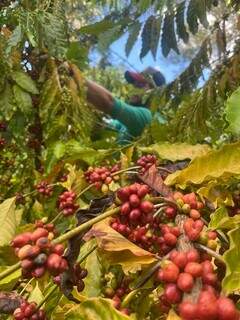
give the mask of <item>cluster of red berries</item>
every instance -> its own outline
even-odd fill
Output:
[[[38,138],[30,137],[32,138],[28,138],[27,142],[27,146],[31,149],[32,149],[36,151],[40,150],[41,146],[41,143]]]
[[[152,165],[156,165],[157,163],[157,159],[155,155],[149,155],[151,154],[143,156],[137,160],[137,165],[141,167],[140,171],[139,169],[140,174],[144,174]]]
[[[7,124],[4,122],[0,122],[0,131],[3,132],[7,130]]]
[[[132,185],[122,188],[117,191],[117,196],[121,203],[120,216],[120,220],[116,221],[112,223],[112,227],[117,231],[124,235],[129,235],[131,232],[131,226],[137,227],[138,226],[145,225],[148,216],[152,219],[152,214],[154,210],[153,204],[149,201],[144,199],[148,193],[149,189],[147,185],[143,185],[136,183],[132,184]]]
[[[107,298],[111,298],[113,300],[113,304],[115,308],[122,312],[123,314],[128,315],[130,314],[130,310],[127,308],[122,308],[121,305],[122,301],[126,295],[130,293],[131,291],[131,289],[129,287],[130,281],[131,283],[131,278],[125,276],[119,284],[115,290],[113,288],[109,287],[105,288],[104,293],[104,294]]]
[[[197,241],[198,240],[203,229],[204,225],[203,221],[199,219],[198,220],[194,220],[191,218],[189,218],[184,221],[184,230],[189,239],[189,240],[193,241]]]
[[[174,199],[175,199],[178,206],[181,212],[190,216],[193,220],[197,220],[201,218],[201,209],[205,208],[204,207],[204,204],[200,201],[198,200],[196,195],[194,192],[187,194],[183,195],[182,193],[178,192],[177,191],[174,195]]]
[[[118,164],[117,164],[112,167],[98,167],[92,168],[94,167],[89,167],[87,171],[85,173],[85,178],[88,183],[93,184],[99,191],[102,187],[103,192],[108,190],[108,186],[113,180],[115,181],[119,180],[119,176],[118,175],[114,175],[119,169],[120,168]]]
[[[206,289],[202,290],[198,298],[197,303],[192,302],[187,300],[183,302],[179,305],[179,314],[183,320],[193,320],[197,319],[202,320],[239,320],[239,313],[236,308],[232,300],[226,297],[222,296],[217,296],[212,290]]]
[[[75,202],[77,196],[75,192],[71,191],[65,191],[59,196],[58,201],[59,201],[58,206],[60,210],[62,210],[64,216],[69,216],[74,214],[79,207]]]
[[[15,320],[47,320],[47,318],[44,310],[42,309],[37,310],[37,304],[34,302],[28,303],[30,302],[24,301],[20,306],[19,308],[15,309],[14,313],[13,315]]]
[[[170,261],[159,270],[156,276],[157,280],[164,283],[164,291],[160,299],[161,310],[167,313],[173,304],[179,304],[179,313],[183,320],[193,320],[197,319],[202,320],[210,319],[233,320],[237,320],[236,317],[226,317],[226,313],[219,316],[218,312],[219,309],[217,301],[218,297],[218,290],[220,285],[212,264],[205,255],[200,256],[196,249],[192,249],[186,252],[172,251],[170,255]],[[183,294],[191,292],[197,279],[201,279],[203,286],[199,298],[198,303],[194,304],[186,301],[182,302]],[[209,306],[209,314],[207,305],[210,302],[206,300],[204,304],[202,297],[205,296],[215,296],[214,314],[211,310],[213,306]],[[236,316],[237,312],[234,305],[230,299],[224,298],[226,302],[232,305],[232,311]],[[223,298],[219,298],[220,301]]]
[[[73,284],[73,285],[77,286],[78,293],[84,290],[85,286],[83,279],[87,277],[88,273],[88,272],[85,268],[81,268],[80,264],[78,263],[76,263],[73,268],[73,271],[71,275],[71,280]],[[61,284],[61,275],[59,275],[53,278],[55,284],[59,285]]]
[[[121,205],[119,217],[112,220],[111,225],[112,228],[139,246],[151,252],[154,252],[163,255],[169,252],[176,245],[178,236],[180,235],[180,231],[178,227],[160,223],[160,218],[152,216],[155,210],[153,203],[145,198],[149,192],[148,185],[135,183],[131,185],[118,190],[117,195],[122,204]]]
[[[47,183],[49,182],[43,181],[42,181],[38,183],[36,187],[37,191],[41,194],[46,197],[50,197],[51,196],[53,192],[53,188],[52,186]]]
[[[5,146],[6,144],[6,140],[4,138],[0,138],[0,148],[6,147]]]
[[[11,245],[15,248],[15,252],[18,257],[21,261],[22,273],[25,278],[33,277],[38,278],[43,276],[48,269],[51,275],[55,276],[65,271],[68,267],[67,261],[62,256],[64,252],[64,246],[61,244],[52,245],[51,241],[54,237],[54,224],[49,224],[43,225],[43,221],[39,221],[36,223],[37,227],[33,232],[26,232],[18,235],[12,240]]]

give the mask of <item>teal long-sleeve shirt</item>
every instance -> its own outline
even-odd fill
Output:
[[[118,131],[118,144],[126,144],[131,142],[135,138],[141,135],[145,127],[151,123],[152,119],[152,114],[150,110],[144,107],[136,107],[128,104],[118,99],[115,99],[113,109],[111,115],[113,119],[109,123],[114,129]]]
[[[153,119],[157,121],[161,124],[167,123],[166,121],[162,116],[159,111],[154,113],[153,117],[150,110],[144,107],[136,107],[128,104],[124,102],[119,99],[114,99],[114,104],[113,109],[111,114],[112,118],[108,123],[109,127],[117,131],[118,133],[118,140],[117,138],[118,143],[122,145],[131,143],[133,139],[141,135],[145,127],[150,124]]]

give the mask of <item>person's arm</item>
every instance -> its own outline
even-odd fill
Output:
[[[87,97],[88,101],[92,104],[98,109],[106,113],[111,114],[113,109],[114,103],[114,99],[112,95],[108,90],[92,81],[88,80],[86,80],[87,92]]]
[[[112,95],[108,90],[92,81],[83,78],[82,75],[77,67],[73,64],[71,64],[71,70],[74,78],[75,78],[76,82],[80,87],[84,84],[87,88],[87,100],[95,107],[101,111],[105,113],[111,114],[114,104],[114,99]]]

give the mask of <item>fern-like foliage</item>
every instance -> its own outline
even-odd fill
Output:
[[[164,56],[167,56],[172,50],[179,53],[179,41],[181,40],[187,43],[189,39],[189,32],[194,35],[199,31],[200,26],[208,29],[207,13],[213,8],[218,5],[218,1],[214,0],[184,0],[179,2],[162,0],[161,1],[147,0],[136,1],[132,0],[130,1],[102,1],[101,3],[108,7],[110,11],[109,16],[105,17],[104,21],[109,21],[114,17],[113,23],[115,27],[120,26],[122,32],[113,32],[111,25],[108,30],[102,30],[100,37],[97,38],[100,46],[106,48],[124,33],[128,33],[128,38],[126,46],[126,54],[130,54],[132,48],[140,33],[142,41],[142,48],[140,54],[141,58],[145,57],[150,51],[155,59],[160,42],[162,50]],[[98,30],[99,22],[90,27],[81,29],[90,34],[94,34]],[[111,9],[118,8],[118,14],[113,15]],[[123,20],[124,14],[127,12],[128,19]],[[111,37],[108,36],[111,32]]]
[[[165,125],[153,124],[151,131],[152,135],[155,139],[162,140],[166,139],[170,141],[188,141],[192,143],[202,142],[210,139],[211,143],[215,141],[223,134],[225,129],[227,126],[224,115],[225,109],[225,102],[229,95],[239,87],[240,83],[240,58],[239,43],[235,49],[235,54],[226,60],[224,64],[217,68],[210,78],[201,89],[198,90],[182,99],[178,106],[176,111],[170,108],[173,106],[172,101],[166,99],[166,95],[162,92],[161,96],[162,99],[153,98],[152,102],[160,106],[166,104],[165,110],[165,114],[168,119],[168,123]],[[159,96],[159,92],[155,97]]]

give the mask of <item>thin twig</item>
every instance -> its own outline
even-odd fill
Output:
[[[194,245],[196,248],[204,251],[213,257],[225,264],[225,262],[221,255],[216,252],[213,250],[201,244],[197,243],[194,244]]]
[[[57,285],[54,285],[51,289],[47,294],[38,305],[37,308],[38,311],[41,307],[53,293],[58,287]]]

